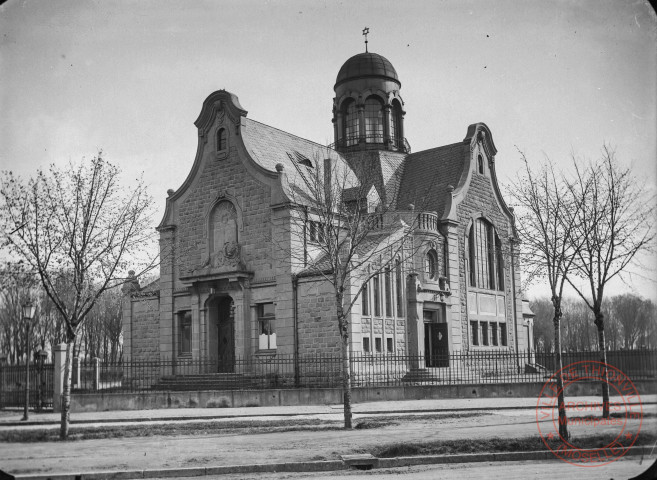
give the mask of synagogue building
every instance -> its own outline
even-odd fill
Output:
[[[482,122],[463,127],[464,139],[423,151],[411,151],[404,122],[407,107],[402,98],[400,78],[392,64],[380,54],[365,52],[349,58],[338,71],[334,87],[332,122],[335,142],[328,147],[251,119],[235,93],[220,90],[208,95],[195,122],[198,132],[198,148],[187,179],[175,190],[168,190],[165,214],[159,226],[161,261],[159,281],[141,287],[137,278],[128,285],[123,310],[124,359],[130,360],[213,360],[218,372],[234,372],[237,359],[297,355],[340,355],[340,345],[334,289],[317,266],[322,259],[327,223],[313,206],[307,178],[321,178],[342,186],[342,202],[360,202],[369,213],[381,213],[382,226],[372,234],[371,248],[404,237],[405,248],[388,248],[389,257],[361,257],[373,259],[350,277],[344,303],[351,304],[348,325],[351,351],[365,356],[408,355],[425,359],[414,368],[447,368],[451,352],[523,352],[530,348],[532,319],[523,314],[513,213],[502,198],[496,176],[497,152],[490,129]],[[413,105],[410,114],[419,115],[427,105]]]

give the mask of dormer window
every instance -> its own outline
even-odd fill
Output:
[[[221,128],[217,131],[216,140],[216,148],[217,152],[220,152],[226,149],[227,145],[227,135],[226,130],[225,128]]]
[[[477,158],[478,168],[478,173],[483,175],[484,173],[484,162],[483,157],[480,153]]]

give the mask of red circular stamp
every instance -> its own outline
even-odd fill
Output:
[[[569,364],[551,376],[544,385],[539,395],[536,410],[536,419],[538,430],[545,445],[559,458],[572,465],[591,467],[606,465],[622,457],[636,441],[641,429],[643,414],[641,398],[633,382],[618,368],[601,362],[588,360]],[[609,386],[609,418],[603,418],[603,401],[592,401],[576,397],[569,397],[568,392],[577,390],[576,382],[604,382]],[[565,419],[559,417],[559,390],[557,386],[557,375],[562,379],[565,396],[564,404],[566,415]],[[561,435],[565,423],[568,433],[568,439]],[[591,440],[600,446],[592,447]]]

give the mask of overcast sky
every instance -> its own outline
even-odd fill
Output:
[[[332,89],[340,66],[350,57],[365,50],[361,30],[369,26],[369,50],[389,58],[399,74],[406,113],[404,129],[413,152],[462,140],[470,123],[485,122],[491,129],[498,152],[496,164],[500,181],[506,185],[521,167],[516,145],[538,166],[546,156],[567,167],[573,153],[579,158],[597,158],[605,141],[616,148],[618,158],[630,164],[653,192],[657,187],[657,19],[647,1],[598,0],[558,1],[533,0],[359,1],[63,1],[11,0],[0,6],[0,167],[29,176],[40,166],[91,157],[101,148],[108,159],[121,165],[128,179],[142,171],[162,214],[167,189],[180,187],[193,163],[197,141],[195,121],[206,96],[222,87],[236,94],[251,118],[323,144],[332,142]],[[642,295],[657,298],[656,282],[634,277],[632,287]],[[656,260],[644,258],[649,277],[655,278]]]

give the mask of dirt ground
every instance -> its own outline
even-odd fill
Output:
[[[395,425],[363,430],[292,431],[271,433],[168,436],[141,437],[35,443],[0,443],[0,469],[14,474],[41,473],[75,473],[108,470],[130,470],[305,461],[338,459],[340,455],[361,452],[373,446],[403,442],[415,442],[495,437],[512,438],[537,435],[536,414],[534,410],[485,411],[480,417],[430,419],[426,422],[400,421]],[[643,419],[642,430],[655,432],[657,425],[654,415]],[[612,427],[600,427],[595,433],[613,432]],[[629,427],[636,428],[638,423]]]

